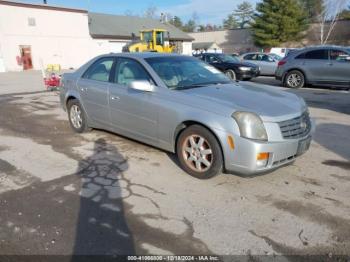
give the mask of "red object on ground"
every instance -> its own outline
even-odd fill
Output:
[[[44,83],[47,89],[58,87],[60,86],[60,77],[54,73],[52,73],[48,78],[44,78]]]

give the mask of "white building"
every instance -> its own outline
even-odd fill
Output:
[[[78,67],[96,55],[111,52],[121,52],[123,46],[131,40],[131,32],[138,36],[140,29],[161,28],[169,30],[171,39],[180,43],[182,53],[191,55],[192,47],[192,38],[178,29],[168,24],[163,24],[156,20],[134,17],[109,15],[89,13],[85,10],[45,5],[20,3],[0,0],[0,72],[9,71],[19,71],[29,69],[43,69],[49,64],[60,64],[65,69]]]

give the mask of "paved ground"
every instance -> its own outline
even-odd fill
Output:
[[[102,131],[95,130],[83,135],[74,134],[69,127],[65,113],[59,108],[58,95],[53,92],[0,95],[0,254],[204,254],[281,254],[285,255],[296,254],[350,254],[350,139],[350,92],[314,89],[305,89],[298,91],[293,91],[306,98],[312,115],[317,121],[317,131],[310,150],[293,164],[266,175],[249,178],[223,174],[206,181],[197,180],[185,174],[178,166],[173,156],[157,149]],[[0,93],[23,93],[42,90],[40,78],[36,72],[23,74],[0,74]],[[265,83],[274,80],[260,78]],[[256,83],[244,83],[252,86]]]

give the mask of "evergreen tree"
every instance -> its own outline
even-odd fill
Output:
[[[307,15],[298,0],[263,0],[262,2],[257,4],[257,12],[254,16],[254,19],[252,23],[253,35],[257,46],[264,47],[273,47],[289,41],[295,41],[301,39],[301,33],[308,28],[307,19]]]
[[[188,32],[194,32],[196,27],[196,23],[195,20],[191,19],[189,19],[187,23],[183,26],[183,31]]]
[[[339,15],[339,19],[350,20],[350,6],[349,4],[348,8],[343,10]]]
[[[306,10],[308,18],[310,22],[319,22],[320,17],[325,10],[325,7],[324,0],[299,0],[303,8]]]
[[[233,15],[236,19],[238,21],[239,25],[240,28],[244,28],[247,24],[248,25],[251,20],[254,13],[254,10],[252,6],[249,2],[245,1],[243,3],[239,4],[235,10],[234,9]]]
[[[180,17],[176,16],[174,16],[173,19],[170,20],[169,23],[180,29],[184,28],[183,27],[183,23]]]
[[[233,14],[229,14],[226,19],[224,19],[223,23],[223,27],[226,29],[234,29],[239,27],[238,21],[237,20],[234,16]]]

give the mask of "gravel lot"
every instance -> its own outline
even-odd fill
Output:
[[[174,156],[165,152],[107,132],[95,130],[82,135],[74,134],[69,127],[66,114],[60,109],[56,92],[37,92],[44,89],[39,72],[0,73],[0,254],[144,254],[208,254],[231,255],[299,255],[322,254],[331,257],[335,255],[350,255],[350,93],[346,91],[321,89],[286,90],[304,97],[309,105],[311,114],[317,123],[316,132],[310,151],[290,165],[268,174],[249,178],[226,174],[220,175],[210,180],[200,181],[185,174],[178,166]],[[259,78],[254,82],[271,83],[271,88],[279,88],[273,79]],[[257,83],[243,82],[247,85],[256,85]]]

